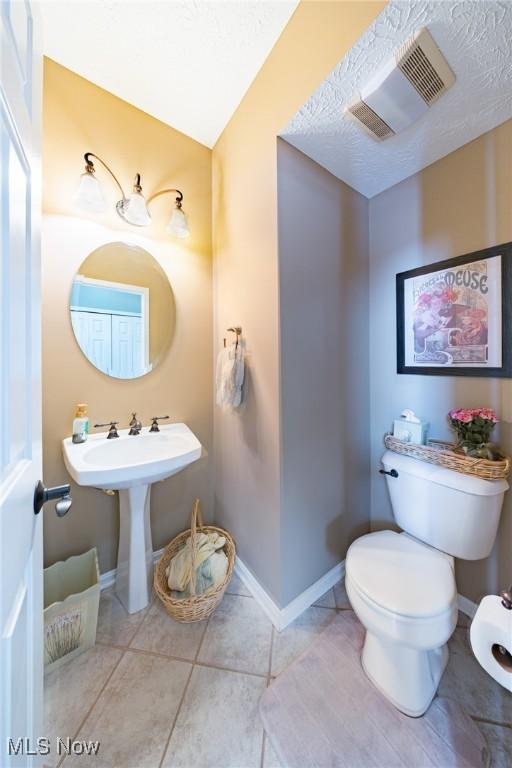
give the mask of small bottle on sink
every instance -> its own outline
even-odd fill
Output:
[[[87,405],[82,403],[83,404],[77,404],[76,408],[75,417],[73,421],[73,426],[72,443],[83,443],[87,440],[89,429],[89,419],[87,413]]]

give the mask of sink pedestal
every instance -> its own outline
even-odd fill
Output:
[[[138,612],[147,606],[150,600],[153,582],[153,552],[150,521],[150,500],[151,484],[142,484],[119,490],[120,520],[120,527],[117,568],[115,591],[126,609],[130,613]]]

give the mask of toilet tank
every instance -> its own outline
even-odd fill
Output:
[[[505,492],[509,486],[505,480],[490,481],[457,472],[386,450],[382,460],[385,471],[396,470],[398,477],[386,476],[386,481],[396,522],[404,531],[431,546],[455,557],[467,560],[475,560],[487,557],[491,552],[496,536]]]

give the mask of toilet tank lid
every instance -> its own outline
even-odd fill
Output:
[[[494,480],[486,480],[472,475],[468,475],[422,461],[417,459],[387,450],[383,455],[382,462],[386,470],[395,469],[400,473],[408,474],[469,494],[483,496],[492,496],[502,494],[510,488],[505,479]]]

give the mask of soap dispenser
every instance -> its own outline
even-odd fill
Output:
[[[82,403],[77,405],[76,408],[75,417],[73,423],[72,442],[77,444],[86,442],[89,430],[89,419],[87,413],[87,405]]]

